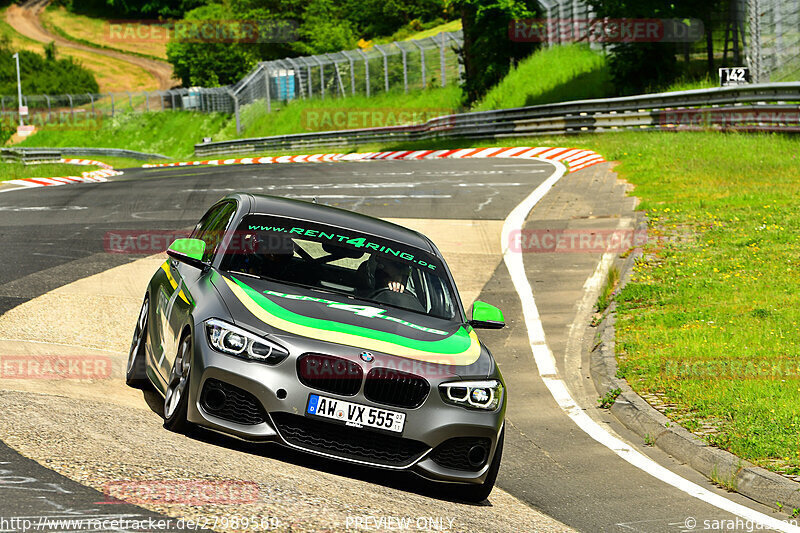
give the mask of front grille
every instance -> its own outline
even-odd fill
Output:
[[[266,422],[266,412],[261,404],[254,395],[244,390],[216,379],[207,379],[204,384],[203,390],[201,394],[201,404],[204,410],[217,417],[237,423],[247,425],[254,425]]]
[[[457,437],[446,441],[433,450],[431,457],[437,464],[445,467],[459,470],[474,471],[478,471],[485,465],[491,445],[491,440],[487,438]],[[473,450],[476,446],[481,447],[485,454],[481,455],[479,449]],[[473,449],[472,458],[469,451]]]
[[[365,397],[374,402],[404,408],[415,408],[422,404],[430,391],[430,386],[427,380],[417,375],[386,368],[373,368],[367,375],[364,391]]]
[[[373,464],[402,467],[410,464],[428,449],[427,445],[418,441],[346,426],[320,421],[289,413],[277,412],[270,415],[281,437],[289,443],[310,450],[328,453],[340,458],[364,461]]]
[[[299,380],[308,387],[332,393],[348,396],[354,395],[360,390],[363,377],[363,370],[357,363],[335,356],[309,353],[299,357],[297,361],[297,372]]]

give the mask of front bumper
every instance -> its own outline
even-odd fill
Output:
[[[428,379],[432,390],[418,408],[408,409],[372,402],[364,396],[363,385],[355,396],[342,396],[308,387],[299,381],[296,368],[297,354],[292,355],[275,367],[218,353],[210,348],[204,338],[196,338],[190,383],[187,418],[190,422],[249,441],[276,442],[292,448],[337,460],[391,470],[407,470],[433,480],[466,483],[482,483],[485,479],[493,458],[504,418],[505,402],[494,412],[471,410],[445,403],[438,392],[439,383],[453,378]],[[367,429],[359,429],[304,416],[308,399],[311,393],[337,398],[351,402],[406,413],[406,421],[402,436],[388,435]],[[229,387],[246,406],[236,415],[208,408],[208,387],[220,387],[219,383]],[[464,449],[468,449],[472,441],[486,448],[486,458],[482,466],[452,468],[454,457]],[[347,358],[368,370],[370,365],[358,360],[359,350],[352,349],[353,355]],[[329,352],[342,350],[341,346],[331,345]]]

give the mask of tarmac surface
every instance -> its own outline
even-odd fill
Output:
[[[704,522],[736,518],[665,483],[626,462],[583,432],[556,404],[538,373],[528,342],[520,304],[500,252],[500,230],[510,211],[555,170],[550,162],[495,159],[206,167],[130,170],[106,183],[37,188],[0,193],[0,243],[4,248],[0,273],[0,358],[39,355],[91,355],[111,362],[109,378],[89,381],[0,379],[0,442],[1,467],[18,475],[81,489],[51,495],[57,505],[95,513],[112,508],[144,516],[217,518],[214,529],[225,530],[218,518],[241,515],[291,531],[365,530],[363,517],[385,517],[378,530],[391,530],[387,517],[421,520],[413,529],[465,531],[609,531],[668,532],[729,529],[704,528]],[[125,230],[177,230],[190,228],[212,202],[231,191],[247,191],[308,199],[388,219],[426,232],[443,251],[467,307],[476,298],[501,307],[509,324],[504,330],[480,332],[497,359],[510,390],[505,452],[496,490],[482,506],[452,502],[444,490],[414,478],[335,464],[273,446],[257,446],[202,432],[187,438],[162,429],[158,396],[124,387],[122,371],[133,326],[146,282],[164,256],[107,253],[104,235]],[[588,302],[593,296],[586,283],[598,267],[602,253],[583,250],[544,252],[534,246],[525,250],[524,261],[549,346],[555,356],[558,371],[585,412],[662,465],[705,488],[766,514],[773,511],[716,487],[688,467],[647,446],[597,405],[597,394],[589,377],[584,347],[593,342]],[[563,177],[530,213],[524,228],[539,236],[558,230],[591,233],[634,227],[634,201],[604,163]],[[261,497],[255,502],[193,507],[155,503],[99,505],[119,480],[155,481],[193,480],[226,483],[249,483]],[[0,518],[52,512],[52,504],[14,494],[0,476]]]

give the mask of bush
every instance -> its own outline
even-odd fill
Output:
[[[668,86],[676,79],[678,72],[674,46],[657,43],[624,43],[615,47],[609,61],[613,83],[619,95],[641,94]]]
[[[57,59],[57,52],[55,47],[53,43],[45,46],[46,57],[26,50],[19,51],[20,74],[23,94],[80,94],[89,92],[94,93],[98,92],[98,84],[92,73],[81,65],[71,58]],[[14,53],[7,40],[0,40],[0,94],[7,95],[15,95],[17,91],[16,64],[12,56]]]

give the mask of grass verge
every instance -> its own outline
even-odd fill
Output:
[[[800,401],[800,367],[797,350],[800,339],[797,324],[800,313],[800,238],[800,212],[796,200],[800,187],[800,139],[770,135],[708,135],[703,137],[667,136],[662,143],[656,135],[644,146],[631,145],[620,171],[634,183],[650,221],[650,235],[658,240],[649,244],[644,260],[637,265],[632,282],[618,295],[617,348],[621,371],[635,390],[661,395],[670,417],[703,435],[707,441],[772,470],[795,475],[800,474],[800,415],[796,407]]]
[[[607,274],[606,281],[600,292],[596,306],[599,313],[601,313],[607,309],[613,299],[614,293],[620,281],[620,270],[614,265],[612,265]]]
[[[22,163],[14,163],[0,162],[0,182],[22,178],[51,177],[78,175],[85,171],[97,170],[100,167],[65,164],[46,164],[26,165]]]
[[[21,143],[20,146],[65,147],[80,147],[123,148],[150,153],[156,153],[177,158],[188,158],[193,152],[194,144],[200,142],[204,136],[216,134],[230,119],[224,115],[187,112],[150,112],[148,113],[126,113],[106,118],[94,129],[84,130],[42,129]]]
[[[351,129],[421,123],[435,117],[460,111],[461,89],[457,86],[453,86],[406,93],[402,91],[379,92],[368,98],[364,95],[322,99],[318,97],[302,100],[294,100],[282,106],[279,111],[268,113],[264,102],[260,101],[242,108],[241,119],[244,129],[242,136],[251,137],[288,134],[330,130]],[[231,122],[220,133],[217,140],[236,138],[235,123]]]
[[[529,106],[564,101],[606,97],[612,95],[613,91],[605,56],[582,44],[574,44],[541,49],[522,61],[473,108],[478,111]]]

